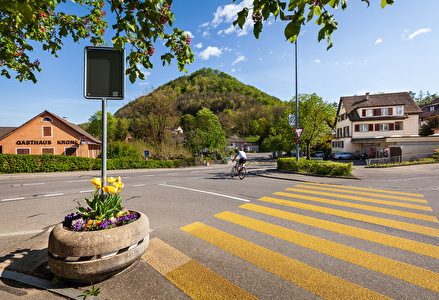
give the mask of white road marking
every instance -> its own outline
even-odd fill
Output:
[[[17,232],[4,233],[0,233],[0,237],[5,237],[14,236],[23,235],[38,234],[43,232],[52,230],[53,227],[47,230],[42,229],[40,230],[21,231]]]
[[[184,187],[171,185],[165,184],[159,184],[160,186],[164,186],[169,187],[182,189],[196,192],[208,194],[216,196],[224,197],[246,202],[250,202],[250,200],[245,199],[227,195],[200,190]]]
[[[43,195],[46,197],[62,196],[65,194],[63,193],[58,193],[56,194],[49,194]]]
[[[67,181],[68,183],[81,182],[91,182],[91,179],[84,179],[82,180],[73,180]]]
[[[13,187],[28,186],[40,185],[44,185],[46,183],[29,183],[25,184],[16,184],[10,185]]]
[[[24,200],[26,198],[24,197],[18,197],[16,198],[12,198],[4,199],[0,200],[3,202],[10,201],[20,200]]]
[[[87,193],[94,192],[94,190],[87,190],[83,191],[80,191],[80,193]]]
[[[139,187],[147,185],[145,184],[138,184],[134,185],[134,187]]]

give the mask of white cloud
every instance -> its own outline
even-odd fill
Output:
[[[230,23],[231,23],[236,19],[237,13],[243,9],[245,7],[251,7],[253,2],[253,0],[244,0],[240,3],[236,4],[231,4],[223,6],[218,7],[215,13],[214,14],[214,18],[210,24],[215,28],[220,24],[223,22]]]
[[[191,31],[185,31],[186,35],[189,35],[192,40],[194,37],[194,36]]]
[[[316,63],[320,63],[322,61],[319,59],[315,59],[314,62]]]
[[[212,56],[220,57],[222,54],[222,50],[217,47],[208,46],[206,49],[199,53],[199,57],[200,55],[201,59],[206,60],[210,58]]]
[[[232,25],[233,21],[235,21],[238,12],[242,10],[243,8],[247,7],[249,8],[253,6],[253,0],[244,0],[237,4],[231,4],[223,6],[219,6],[214,14],[214,19],[209,24],[214,28],[218,27],[221,23],[227,23],[231,24],[228,28],[224,30],[220,30],[218,33],[219,35],[224,34],[231,34],[236,32],[238,36],[246,35],[253,27],[254,22],[251,17],[252,12],[250,11],[246,21],[243,26],[242,31],[238,26],[236,27]]]
[[[202,24],[198,27],[204,28],[202,27],[208,27],[209,26],[209,22],[207,22]]]
[[[198,49],[202,48],[203,46],[201,42],[198,43],[193,46]]]
[[[403,34],[402,35],[402,39],[407,40],[411,40],[417,36],[417,35],[425,33],[431,32],[431,28],[424,28],[420,29],[411,34],[408,35],[408,30],[405,30]]]
[[[202,35],[202,37],[206,37],[210,36],[210,32],[208,31],[204,31]]]
[[[240,55],[232,64],[233,67],[236,63],[242,62],[240,61],[245,61],[246,59],[247,58],[243,55]]]
[[[380,38],[375,41],[375,45],[376,45],[383,42],[384,41]]]

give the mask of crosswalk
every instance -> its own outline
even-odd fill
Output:
[[[212,222],[197,222],[184,226],[181,230],[239,259],[324,299],[439,299],[439,223],[427,201],[421,194],[304,182],[252,202],[243,204],[235,211],[225,211],[215,215]],[[250,299],[265,298],[254,291],[248,291],[192,259],[181,260],[190,266],[173,267],[164,275],[193,299]],[[277,247],[257,242],[264,237],[269,237],[275,246],[280,241],[292,249],[283,252]],[[246,272],[237,267],[233,272]],[[301,298],[297,295],[291,295],[291,299]],[[192,277],[198,278],[193,282]]]

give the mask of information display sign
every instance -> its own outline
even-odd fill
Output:
[[[84,84],[84,97],[88,99],[98,99],[121,100],[124,98],[125,90],[125,52],[123,49],[119,50],[115,50],[110,47],[95,47],[89,46],[85,48],[85,58],[84,63],[85,67]]]

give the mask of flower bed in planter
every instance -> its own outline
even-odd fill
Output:
[[[149,221],[147,216],[140,212],[123,212],[119,193],[123,186],[120,178],[108,178],[108,182],[114,186],[104,186],[100,192],[101,184],[100,180],[95,178],[91,181],[95,185],[96,190],[91,201],[85,198],[85,202],[91,207],[84,208],[79,206],[77,215],[72,214],[66,217],[63,223],[57,225],[50,233],[48,245],[48,264],[51,271],[56,275],[75,282],[88,284],[105,280],[123,270],[139,259],[146,250],[149,242]]]
[[[49,237],[48,252],[48,264],[51,270],[54,274],[72,281],[83,283],[92,283],[104,280],[125,269],[138,259],[146,251],[149,241],[149,220],[145,214],[139,213],[140,217],[135,221],[131,223],[106,230],[88,231],[72,231],[59,224],[53,229]]]

